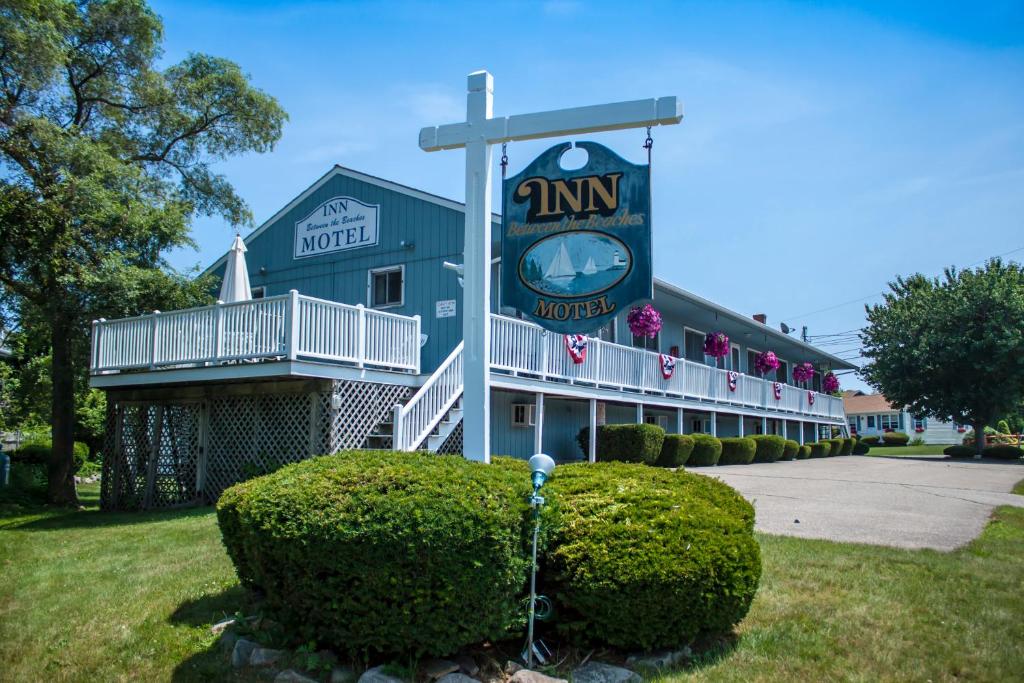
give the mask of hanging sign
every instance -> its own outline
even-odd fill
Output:
[[[377,245],[379,241],[379,205],[366,204],[350,197],[334,197],[322,203],[295,224],[294,258],[305,258],[340,251]]]
[[[584,167],[569,172],[560,167],[559,159],[573,144],[566,142],[546,150],[521,172],[503,182],[502,257],[501,280],[502,304],[515,308],[546,329],[565,334],[596,331],[635,302],[653,297],[651,256],[650,165],[633,165],[602,145],[592,142],[575,143],[589,154]]]

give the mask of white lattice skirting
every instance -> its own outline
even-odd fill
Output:
[[[179,393],[179,397],[109,393],[108,398],[108,422],[101,495],[103,509],[148,509],[215,501],[226,488],[239,481],[275,470],[283,465],[317,455],[364,447],[369,434],[390,416],[394,405],[406,397],[409,390],[406,386],[353,381],[325,381],[309,384],[250,386],[244,389],[209,387]]]

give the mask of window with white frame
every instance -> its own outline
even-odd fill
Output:
[[[404,305],[404,265],[369,270],[369,305],[375,308],[379,308]]]
[[[876,417],[873,415],[868,415],[866,418],[867,428],[874,429],[876,424]]]
[[[656,425],[666,430],[668,429],[668,417],[665,415],[646,415],[644,419],[645,424],[651,424]]]
[[[535,404],[518,403],[511,405],[512,426],[517,427],[526,427],[535,425]]]
[[[632,346],[635,348],[639,348],[654,351],[659,351],[659,343],[660,333],[651,338],[644,336],[639,337],[634,335],[632,338]]]
[[[266,297],[266,288],[263,286],[256,287],[251,287],[251,298],[255,300],[256,299],[262,299]]]
[[[710,433],[710,421],[706,419],[698,419],[700,418],[691,420],[691,429],[692,433]]]
[[[698,331],[690,329],[684,329],[684,346],[683,353],[685,359],[700,363],[704,363],[704,355],[703,351],[704,339],[704,335]]]
[[[922,417],[913,417],[913,427],[915,431],[924,431],[926,427],[926,419]]]
[[[741,372],[741,353],[739,345],[732,344],[730,351],[730,365],[729,369],[736,372]]]
[[[605,325],[598,329],[596,333],[593,336],[603,341],[611,343],[615,343],[615,321],[613,318]]]
[[[896,431],[899,427],[899,423],[898,414],[894,413],[887,413],[879,416],[879,426],[884,431]]]

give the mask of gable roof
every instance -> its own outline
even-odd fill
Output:
[[[890,404],[883,394],[864,394],[847,396],[844,392],[843,400],[845,413],[850,414],[874,413],[898,411],[898,408]]]

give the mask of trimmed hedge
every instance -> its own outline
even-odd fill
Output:
[[[719,439],[722,445],[721,455],[718,461],[718,465],[748,464],[752,462],[755,456],[757,445],[753,438],[743,437],[727,437]]]
[[[865,439],[856,439],[855,443],[852,450],[852,454],[859,455],[866,455],[870,450],[871,444],[866,442]]]
[[[1024,454],[1024,450],[1016,446],[1001,444],[995,445],[985,446],[982,453],[983,457],[993,458],[1007,460],[1013,460],[1021,458]]]
[[[12,463],[17,463],[43,465],[48,465],[52,451],[52,440],[41,440],[34,442],[22,444],[19,448],[9,454]],[[89,449],[87,444],[75,441],[73,445],[73,471],[78,472],[88,459]]]
[[[683,467],[689,459],[694,447],[694,440],[690,435],[678,434],[665,434],[661,452],[656,463],[658,466],[672,468]]]
[[[830,451],[827,455],[831,457],[840,455],[844,444],[844,440],[840,438],[826,439],[825,441],[830,447]]]
[[[786,461],[790,461],[795,459],[800,449],[800,446],[798,442],[794,440],[786,440],[784,444],[784,451],[781,460]]]
[[[816,443],[809,444],[811,449],[810,458],[817,458],[828,457],[831,450],[831,444],[824,442],[814,442]]]
[[[842,443],[841,449],[839,453],[841,455],[851,455],[854,447],[856,443],[856,439],[851,437],[841,439]]]
[[[868,436],[865,436],[859,439],[860,442],[865,444],[869,446],[873,446],[879,444],[880,438],[876,435],[872,435]]]
[[[654,465],[660,456],[666,432],[660,426],[649,424],[615,424],[599,426],[596,453],[597,461],[635,462]],[[589,451],[589,426],[581,429],[577,436],[577,442],[585,456]]]
[[[783,437],[776,435],[754,435],[749,437],[756,442],[756,450],[753,461],[760,463],[769,463],[778,461],[784,456],[786,441]]]
[[[722,442],[717,438],[708,434],[691,434],[694,441],[694,447],[686,464],[691,467],[700,466],[712,466],[718,464],[722,451]]]
[[[810,445],[800,445],[796,457],[798,459],[806,459],[810,458],[812,453],[812,449]]]
[[[626,650],[678,649],[700,636],[728,633],[747,613],[762,574],[759,547],[753,535],[754,508],[733,489],[716,480],[689,472],[676,472],[617,463],[561,465],[544,489],[551,503],[551,519],[547,523],[549,549],[542,560],[541,576],[545,581],[544,592],[554,600],[559,631],[571,641],[611,645]],[[453,615],[438,612],[434,617],[444,621]],[[455,621],[462,619],[467,610],[460,606]]]
[[[946,455],[955,458],[972,458],[975,454],[975,449],[972,447],[960,445],[953,445],[945,448],[942,452]]]
[[[444,655],[476,642],[503,638],[522,624],[532,524],[527,499],[531,490],[525,466],[488,466],[454,457],[393,452],[355,451],[305,460],[226,489],[216,507],[224,544],[244,586],[261,589],[267,610],[299,643],[315,640],[353,657],[366,657],[369,653]]]
[[[910,439],[908,434],[897,432],[887,432],[882,435],[882,440],[885,445],[890,446],[906,446]]]

